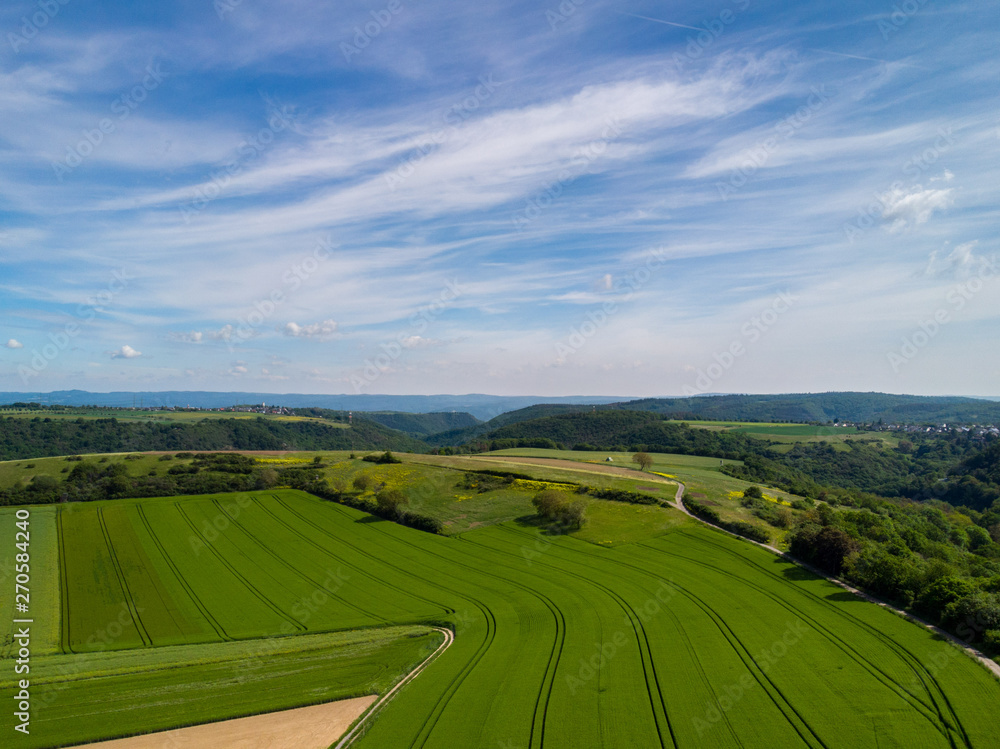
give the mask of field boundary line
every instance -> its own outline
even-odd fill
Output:
[[[435,630],[444,634],[445,638],[441,645],[413,670],[401,680],[388,692],[371,706],[358,720],[348,733],[344,735],[333,749],[345,749],[353,743],[360,735],[361,730],[369,723],[381,708],[385,706],[401,689],[418,676],[421,672],[454,642],[454,633],[449,629],[441,627],[431,627]]]

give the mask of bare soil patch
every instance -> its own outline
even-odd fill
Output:
[[[86,745],[85,749],[163,749],[169,747],[180,749],[203,749],[208,746],[217,749],[325,749],[342,736],[351,724],[375,702],[377,696],[367,696],[306,707],[201,725]]]

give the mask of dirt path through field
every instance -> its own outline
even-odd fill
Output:
[[[664,484],[675,485],[679,482],[653,474],[619,466],[596,463],[592,464],[577,461],[548,458],[493,456],[477,456],[466,458],[470,460],[492,462],[501,462],[513,465],[529,465],[555,467],[576,472],[609,475]],[[582,468],[576,466],[588,466]]]
[[[344,733],[376,700],[376,696],[366,696],[323,704],[190,727],[86,745],[85,749],[202,749],[208,747],[215,749],[326,749]]]
[[[376,703],[354,727],[354,728],[339,741],[334,749],[345,749],[360,735],[366,724],[374,718],[380,709],[392,699],[398,691],[415,678],[434,660],[454,642],[454,634],[451,630],[443,628],[435,628],[445,636],[444,642],[424,661]]]

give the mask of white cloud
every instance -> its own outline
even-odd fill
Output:
[[[924,273],[925,276],[954,276],[963,278],[991,267],[995,263],[983,255],[975,254],[974,249],[980,243],[976,240],[958,245],[945,257],[941,257],[939,252],[935,251],[930,254]]]
[[[108,353],[112,359],[131,359],[138,358],[142,356],[141,352],[128,345],[124,345],[119,349]]]
[[[202,343],[204,339],[204,334],[199,331],[192,331],[187,333],[171,332],[167,333],[170,340],[189,343]]]
[[[7,349],[19,349],[23,348],[23,344],[15,339],[12,338],[5,344]]]
[[[415,335],[404,338],[400,342],[403,347],[408,349],[421,348],[442,345],[443,341],[421,337],[420,335]]]
[[[927,222],[935,210],[944,210],[953,203],[953,189],[924,189],[919,185],[908,189],[895,185],[880,197],[884,206],[882,218],[890,223],[890,231],[897,232],[909,226],[923,224]]]
[[[261,368],[261,377],[268,380],[273,381],[283,381],[291,379],[289,376],[272,373],[269,369],[265,368]]]
[[[291,337],[320,338],[328,338],[332,336],[336,333],[338,325],[336,321],[329,319],[324,321],[306,325],[300,325],[294,322],[287,323],[283,329],[284,335]]]

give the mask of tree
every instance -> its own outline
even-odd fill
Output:
[[[860,547],[858,541],[841,529],[834,526],[824,526],[816,535],[814,540],[815,548],[815,559],[817,566],[837,576],[842,571],[845,559],[852,553],[859,551]]]
[[[261,489],[266,489],[274,487],[278,484],[279,477],[277,471],[273,468],[268,467],[260,471],[258,478],[258,487]]]
[[[531,500],[539,517],[551,522],[561,530],[578,529],[584,524],[586,502],[582,500],[573,500],[564,492],[549,489],[540,492]]]
[[[641,470],[646,471],[651,467],[653,460],[649,454],[645,452],[636,452],[632,457],[632,462],[633,462],[639,465]]]
[[[536,509],[536,513],[541,517],[548,520],[553,520],[558,506],[564,501],[564,493],[551,489],[538,492],[532,499],[532,503]]]
[[[354,488],[359,491],[364,492],[370,489],[373,483],[372,477],[366,473],[361,473],[354,477],[352,484]]]
[[[556,512],[555,521],[561,525],[564,529],[580,529],[583,525],[585,521],[585,510],[586,504],[583,500],[570,501],[566,500],[560,505]]]
[[[962,599],[972,595],[976,592],[976,586],[970,581],[953,575],[938,579],[925,588],[918,597],[916,604],[917,609],[923,613],[932,616],[936,622],[940,620],[946,607]]]
[[[752,498],[763,499],[763,492],[760,486],[751,486],[746,488],[743,492],[743,498]]]
[[[401,490],[393,488],[381,490],[376,496],[376,503],[379,516],[391,519],[397,518],[400,514],[400,508],[404,505],[409,504],[409,500]]]
[[[989,547],[992,543],[992,538],[989,532],[983,528],[973,525],[965,529],[968,542],[968,547],[974,551],[977,551]]]

